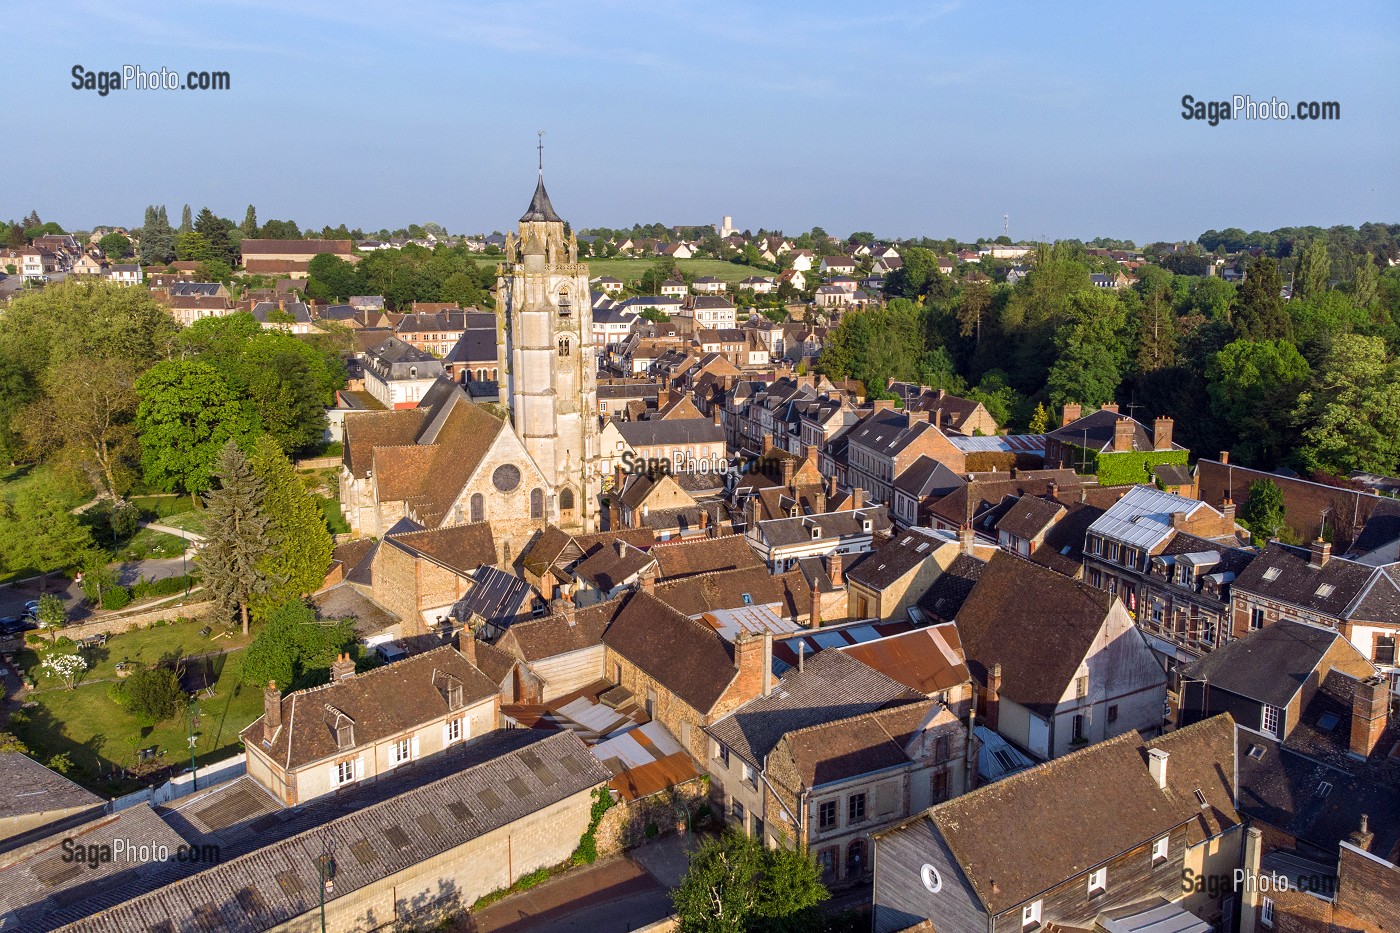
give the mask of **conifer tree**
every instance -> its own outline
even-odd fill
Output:
[[[268,551],[268,519],[264,511],[264,487],[248,459],[231,439],[222,450],[214,473],[219,486],[205,494],[207,538],[199,553],[198,561],[207,586],[225,617],[238,610],[244,635],[249,632],[249,602],[267,590],[268,582],[261,565]]]
[[[253,607],[260,619],[272,608],[315,591],[322,583],[331,559],[333,544],[320,506],[308,492],[292,463],[270,436],[264,435],[257,443],[250,457],[252,468],[263,487],[263,511],[267,517],[268,549],[259,565],[268,588],[253,601]]]

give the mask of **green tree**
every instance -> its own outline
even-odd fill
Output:
[[[190,233],[193,229],[192,212],[189,204],[185,204],[182,209],[181,222],[177,232],[183,234]]]
[[[242,237],[246,239],[253,238],[257,238],[259,230],[256,217],[255,205],[249,204],[246,210],[244,219],[239,229]]]
[[[791,930],[810,929],[819,923],[818,905],[830,896],[820,881],[820,870],[811,856],[781,848],[767,849],[757,841],[731,831],[719,839],[707,839],[691,857],[686,874],[671,895],[682,933],[744,933],[751,930]]]
[[[315,611],[302,600],[291,600],[280,605],[270,612],[252,643],[242,654],[240,674],[244,683],[260,687],[274,681],[285,689],[304,688],[326,682],[330,665],[342,650],[354,650],[354,626],[344,621],[330,623],[317,619]]]
[[[232,245],[229,234],[230,223],[214,215],[210,209],[206,207],[199,212],[194,224],[195,231],[202,235],[208,245],[209,256],[203,257],[195,257],[225,262],[231,266],[238,260]]]
[[[1275,483],[1267,479],[1259,479],[1250,484],[1248,497],[1240,512],[1240,520],[1248,529],[1261,540],[1266,541],[1278,537],[1287,527],[1286,505],[1282,491]]]
[[[148,482],[165,490],[184,490],[194,496],[208,489],[216,460],[227,442],[247,438],[255,429],[255,420],[217,370],[205,362],[190,360],[173,360],[156,364],[136,381],[140,399],[135,420],[140,438],[142,468]]]
[[[274,607],[314,592],[322,586],[331,558],[333,543],[318,502],[306,489],[294,466],[271,437],[263,436],[255,445],[250,457],[251,465],[263,488],[263,512],[268,518],[267,530],[268,548],[258,568],[268,583],[267,589],[253,599],[252,608],[260,618]]]
[[[45,588],[49,573],[78,566],[86,553],[94,547],[90,531],[69,510],[67,501],[50,485],[41,483],[24,487],[11,502],[0,501],[0,548],[9,567],[16,570],[29,568],[41,573],[41,589]]]
[[[1077,402],[1094,407],[1112,400],[1122,380],[1126,359],[1126,350],[1122,337],[1126,322],[1124,310],[1116,297],[1107,290],[1082,289],[1071,295],[1065,318],[1054,333],[1054,342],[1059,354],[1050,371],[1047,383],[1053,403]]]
[[[175,253],[178,261],[190,261],[201,262],[218,258],[213,252],[206,237],[197,230],[178,234],[175,238]]]
[[[176,715],[185,704],[186,698],[175,671],[167,667],[155,667],[138,670],[125,680],[116,682],[109,692],[113,700],[126,711],[136,717],[143,725],[150,726],[170,719]]]
[[[262,568],[269,546],[267,532],[268,518],[263,509],[264,487],[248,459],[232,439],[220,451],[214,477],[219,484],[204,495],[206,538],[196,557],[206,585],[224,616],[239,613],[244,635],[249,632],[249,603],[267,590],[268,582]]]
[[[1255,341],[1292,338],[1291,320],[1283,308],[1280,277],[1276,260],[1269,256],[1261,255],[1252,260],[1247,269],[1245,281],[1238,291],[1232,315],[1236,338]]]
[[[1150,290],[1144,299],[1139,317],[1138,347],[1136,365],[1137,373],[1152,373],[1175,365],[1177,353],[1176,315],[1167,286],[1163,286]]]
[[[135,367],[130,361],[116,357],[90,359],[72,359],[50,366],[41,377],[41,395],[24,410],[18,426],[29,452],[47,460],[56,453],[113,498],[123,495],[130,484],[137,446],[133,423],[137,405]]]
[[[140,247],[140,260],[144,265],[163,265],[175,260],[174,240],[176,235],[168,220],[164,206],[149,206],[146,210],[145,222],[142,229]]]
[[[1043,402],[1038,402],[1028,426],[1029,433],[1034,434],[1043,434],[1048,430],[1049,424],[1049,414]]]
[[[129,238],[120,233],[114,232],[101,237],[97,246],[108,259],[120,259],[128,257],[133,254],[132,244]]]
[[[1331,272],[1331,261],[1325,237],[1315,237],[1307,245],[1299,258],[1294,277],[1292,298],[1307,301],[1320,297],[1328,288]]]
[[[1235,435],[1234,450],[1241,462],[1266,469],[1274,467],[1293,444],[1290,413],[1298,397],[1308,384],[1310,368],[1293,344],[1284,340],[1256,341],[1236,340],[1213,356],[1207,369],[1207,386],[1213,408]]]
[[[1367,308],[1375,301],[1378,293],[1378,283],[1379,277],[1376,264],[1371,253],[1367,252],[1358,264],[1352,285],[1352,300],[1357,308]]]
[[[50,633],[51,639],[56,638],[59,630],[66,626],[68,619],[67,609],[62,599],[54,594],[46,594],[40,597],[39,604],[36,614],[36,620],[39,627]]]
[[[992,298],[991,286],[985,281],[977,280],[968,283],[962,290],[956,301],[957,316],[960,327],[959,333],[964,337],[975,336],[975,343],[980,346],[984,314],[990,305]]]
[[[1298,397],[1297,415],[1303,427],[1300,455],[1305,466],[1342,475],[1354,469],[1393,475],[1400,463],[1400,373],[1382,338],[1350,334],[1339,335],[1314,373],[1310,389]]]

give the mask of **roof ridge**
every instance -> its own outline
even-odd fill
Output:
[[[292,692],[287,696],[292,697],[308,695],[334,687],[347,682],[346,680],[332,680],[324,684],[320,684]],[[446,650],[451,650],[469,664],[469,660],[451,645],[447,644],[438,646],[405,659],[405,661],[413,661]],[[346,679],[359,680],[393,668],[393,664],[382,664]]]
[[[1207,727],[1218,728],[1223,725],[1228,727],[1233,733],[1236,724],[1230,712],[1223,712],[1169,732],[1165,732],[1143,743],[1144,748],[1152,748],[1173,737],[1205,731]],[[1227,719],[1225,723],[1217,722],[1223,718]],[[1343,674],[1346,672],[1336,671]]]
[[[920,694],[916,696],[897,697],[890,700],[877,709],[790,730],[783,735],[795,736],[834,726],[866,719],[872,719],[883,714],[915,705],[922,701],[938,707],[937,701]],[[885,732],[887,740],[894,742],[894,737],[881,725],[881,730]]]
[[[650,547],[653,552],[658,548],[669,546],[684,545],[713,542],[730,539],[742,539],[746,536],[740,533],[731,533],[724,535],[719,535],[712,538],[700,539],[679,539],[672,541],[662,541],[656,542]]]

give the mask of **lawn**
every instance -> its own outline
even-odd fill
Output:
[[[75,690],[66,690],[47,674],[35,669],[39,692],[32,694],[19,722],[11,721],[12,729],[37,760],[47,763],[53,755],[68,754],[75,766],[68,776],[102,795],[119,795],[138,788],[143,782],[133,777],[113,773],[134,764],[139,749],[157,746],[163,764],[184,765],[188,763],[189,711],[153,727],[145,726],[115,704],[109,695],[118,662],[126,660],[150,665],[164,659],[242,648],[248,641],[234,628],[230,637],[209,638],[199,634],[204,622],[183,621],[113,636],[106,646],[84,652],[93,665]],[[239,683],[238,654],[217,656],[210,661],[210,675],[216,678],[213,698],[200,698],[195,750],[199,760],[207,762],[224,758],[236,752],[238,732],[261,713],[262,702],[260,690]],[[31,648],[17,656],[21,667],[32,667],[38,660]]]
[[[164,525],[199,534],[203,533],[205,529],[204,523],[205,517],[204,509],[198,510],[188,510],[161,518],[159,523]]]
[[[128,501],[140,511],[143,520],[156,520],[163,521],[169,517],[193,511],[195,507],[190,497],[184,494],[168,496],[146,495],[131,495]]]
[[[0,495],[11,500],[27,487],[43,483],[47,483],[54,487],[68,503],[70,508],[80,505],[92,498],[93,490],[89,485],[76,479],[69,473],[59,473],[46,464],[20,466],[0,471]]]
[[[752,266],[711,259],[677,260],[678,266],[682,272],[699,276],[712,276],[733,284],[751,276],[775,276],[772,271]],[[655,259],[593,259],[587,260],[590,277],[611,276],[631,284],[653,265]]]
[[[143,560],[151,558],[169,558],[178,557],[183,553],[187,543],[185,539],[163,532],[155,531],[149,528],[141,528],[122,546],[116,556],[116,560],[129,561]]]

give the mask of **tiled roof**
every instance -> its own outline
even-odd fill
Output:
[[[499,647],[529,662],[601,645],[604,632],[630,598],[631,594],[575,610],[572,623],[566,614],[558,613],[514,624],[497,643]]]
[[[790,733],[783,744],[787,747],[800,778],[807,787],[814,787],[896,767],[912,760],[908,750],[914,735],[926,725],[947,725],[957,721],[951,712],[932,701],[922,701],[815,725]]]
[[[653,558],[645,552],[629,545],[623,540],[615,544],[598,544],[593,546],[582,561],[574,567],[575,575],[587,581],[604,593],[610,593],[617,587],[627,582],[653,564]]]
[[[240,250],[244,256],[264,254],[301,254],[309,258],[324,253],[343,255],[351,253],[353,244],[351,240],[297,239],[243,239],[240,245]]]
[[[498,687],[454,649],[446,645],[330,684],[289,693],[281,698],[282,724],[269,743],[264,739],[262,715],[240,733],[246,743],[254,744],[289,771],[335,756],[340,751],[329,717],[333,715],[332,708],[353,721],[355,746],[359,749],[447,714],[449,707],[442,689],[442,675],[454,676],[462,685],[462,702],[466,707],[497,694]]]
[[[344,446],[345,463],[355,477],[363,479],[373,467],[373,451],[376,446],[398,446],[412,444],[428,413],[426,409],[417,408],[408,410],[356,412],[346,416],[345,421],[346,442]]]
[[[698,574],[672,580],[656,585],[655,596],[683,614],[694,617],[710,610],[737,608],[746,605],[762,605],[781,604],[780,615],[790,618],[809,615],[811,608],[811,590],[800,570],[794,569],[781,574],[770,574],[765,566],[761,566]]]
[[[899,634],[853,645],[839,650],[906,686],[923,694],[930,695],[967,682],[970,676],[962,656],[961,641],[954,623],[942,623]]]
[[[1226,713],[1151,739],[1142,750],[1146,762],[1146,751],[1153,748],[1168,752],[1167,782],[1170,794],[1178,803],[1189,820],[1187,845],[1196,845],[1240,823],[1242,819],[1234,804],[1238,796],[1233,768],[1221,767],[1233,761],[1236,753],[1236,730],[1234,720]],[[1206,806],[1201,806],[1195,795],[1198,790],[1206,797]]]
[[[818,530],[822,541],[865,534],[863,522],[868,519],[871,523],[871,534],[887,534],[892,527],[887,510],[884,506],[868,506],[858,510],[848,509],[792,518],[772,519],[758,523],[759,532],[770,546],[791,545],[813,540],[813,529]]]
[[[1330,648],[1342,636],[1336,632],[1288,620],[1282,620],[1225,644],[1187,665],[1182,673],[1191,679],[1207,682],[1210,686],[1281,708],[1286,708],[1295,694],[1307,684]]]
[[[956,550],[958,546],[955,536],[926,528],[914,527],[899,534],[878,548],[860,557],[846,572],[847,578],[877,591],[882,590],[898,581],[930,559],[942,548],[947,547]]]
[[[67,809],[102,805],[105,801],[56,772],[19,752],[2,752],[0,756],[0,783],[6,790],[0,798],[0,820],[15,820],[36,814]]]
[[[1233,585],[1235,592],[1245,592],[1310,610],[1331,617],[1400,624],[1400,590],[1389,570],[1331,556],[1322,567],[1310,566],[1308,549],[1271,542],[1238,576]]]
[[[1026,540],[1032,540],[1065,513],[1065,507],[1059,502],[1035,496],[1022,496],[997,522],[996,529]]]
[[[986,563],[973,555],[959,554],[947,568],[937,578],[917,603],[919,609],[931,618],[945,621],[955,619],[964,603],[979,579]]]
[[[806,660],[802,670],[789,670],[770,694],[753,699],[716,722],[706,730],[711,736],[749,763],[760,766],[784,735],[800,729],[861,715],[889,707],[926,701],[925,696],[838,650],[825,650]]]
[[[655,544],[649,552],[658,562],[658,580],[662,581],[711,572],[744,568],[763,567],[763,563],[741,535],[728,535],[715,538],[706,538]]]
[[[691,707],[702,714],[708,714],[738,674],[730,646],[710,625],[689,618],[647,593],[637,593],[632,596],[604,634],[604,641],[608,648],[626,658]]]
[[[491,527],[487,521],[469,524],[444,527],[435,529],[385,535],[384,542],[416,556],[422,556],[460,575],[468,576],[484,565],[494,564],[497,559]]]
[[[987,564],[956,617],[971,672],[985,686],[989,669],[998,662],[1003,666],[1002,694],[1039,715],[1050,715],[1066,692],[1083,659],[1087,657],[1115,598],[1102,591],[1000,551]]]

